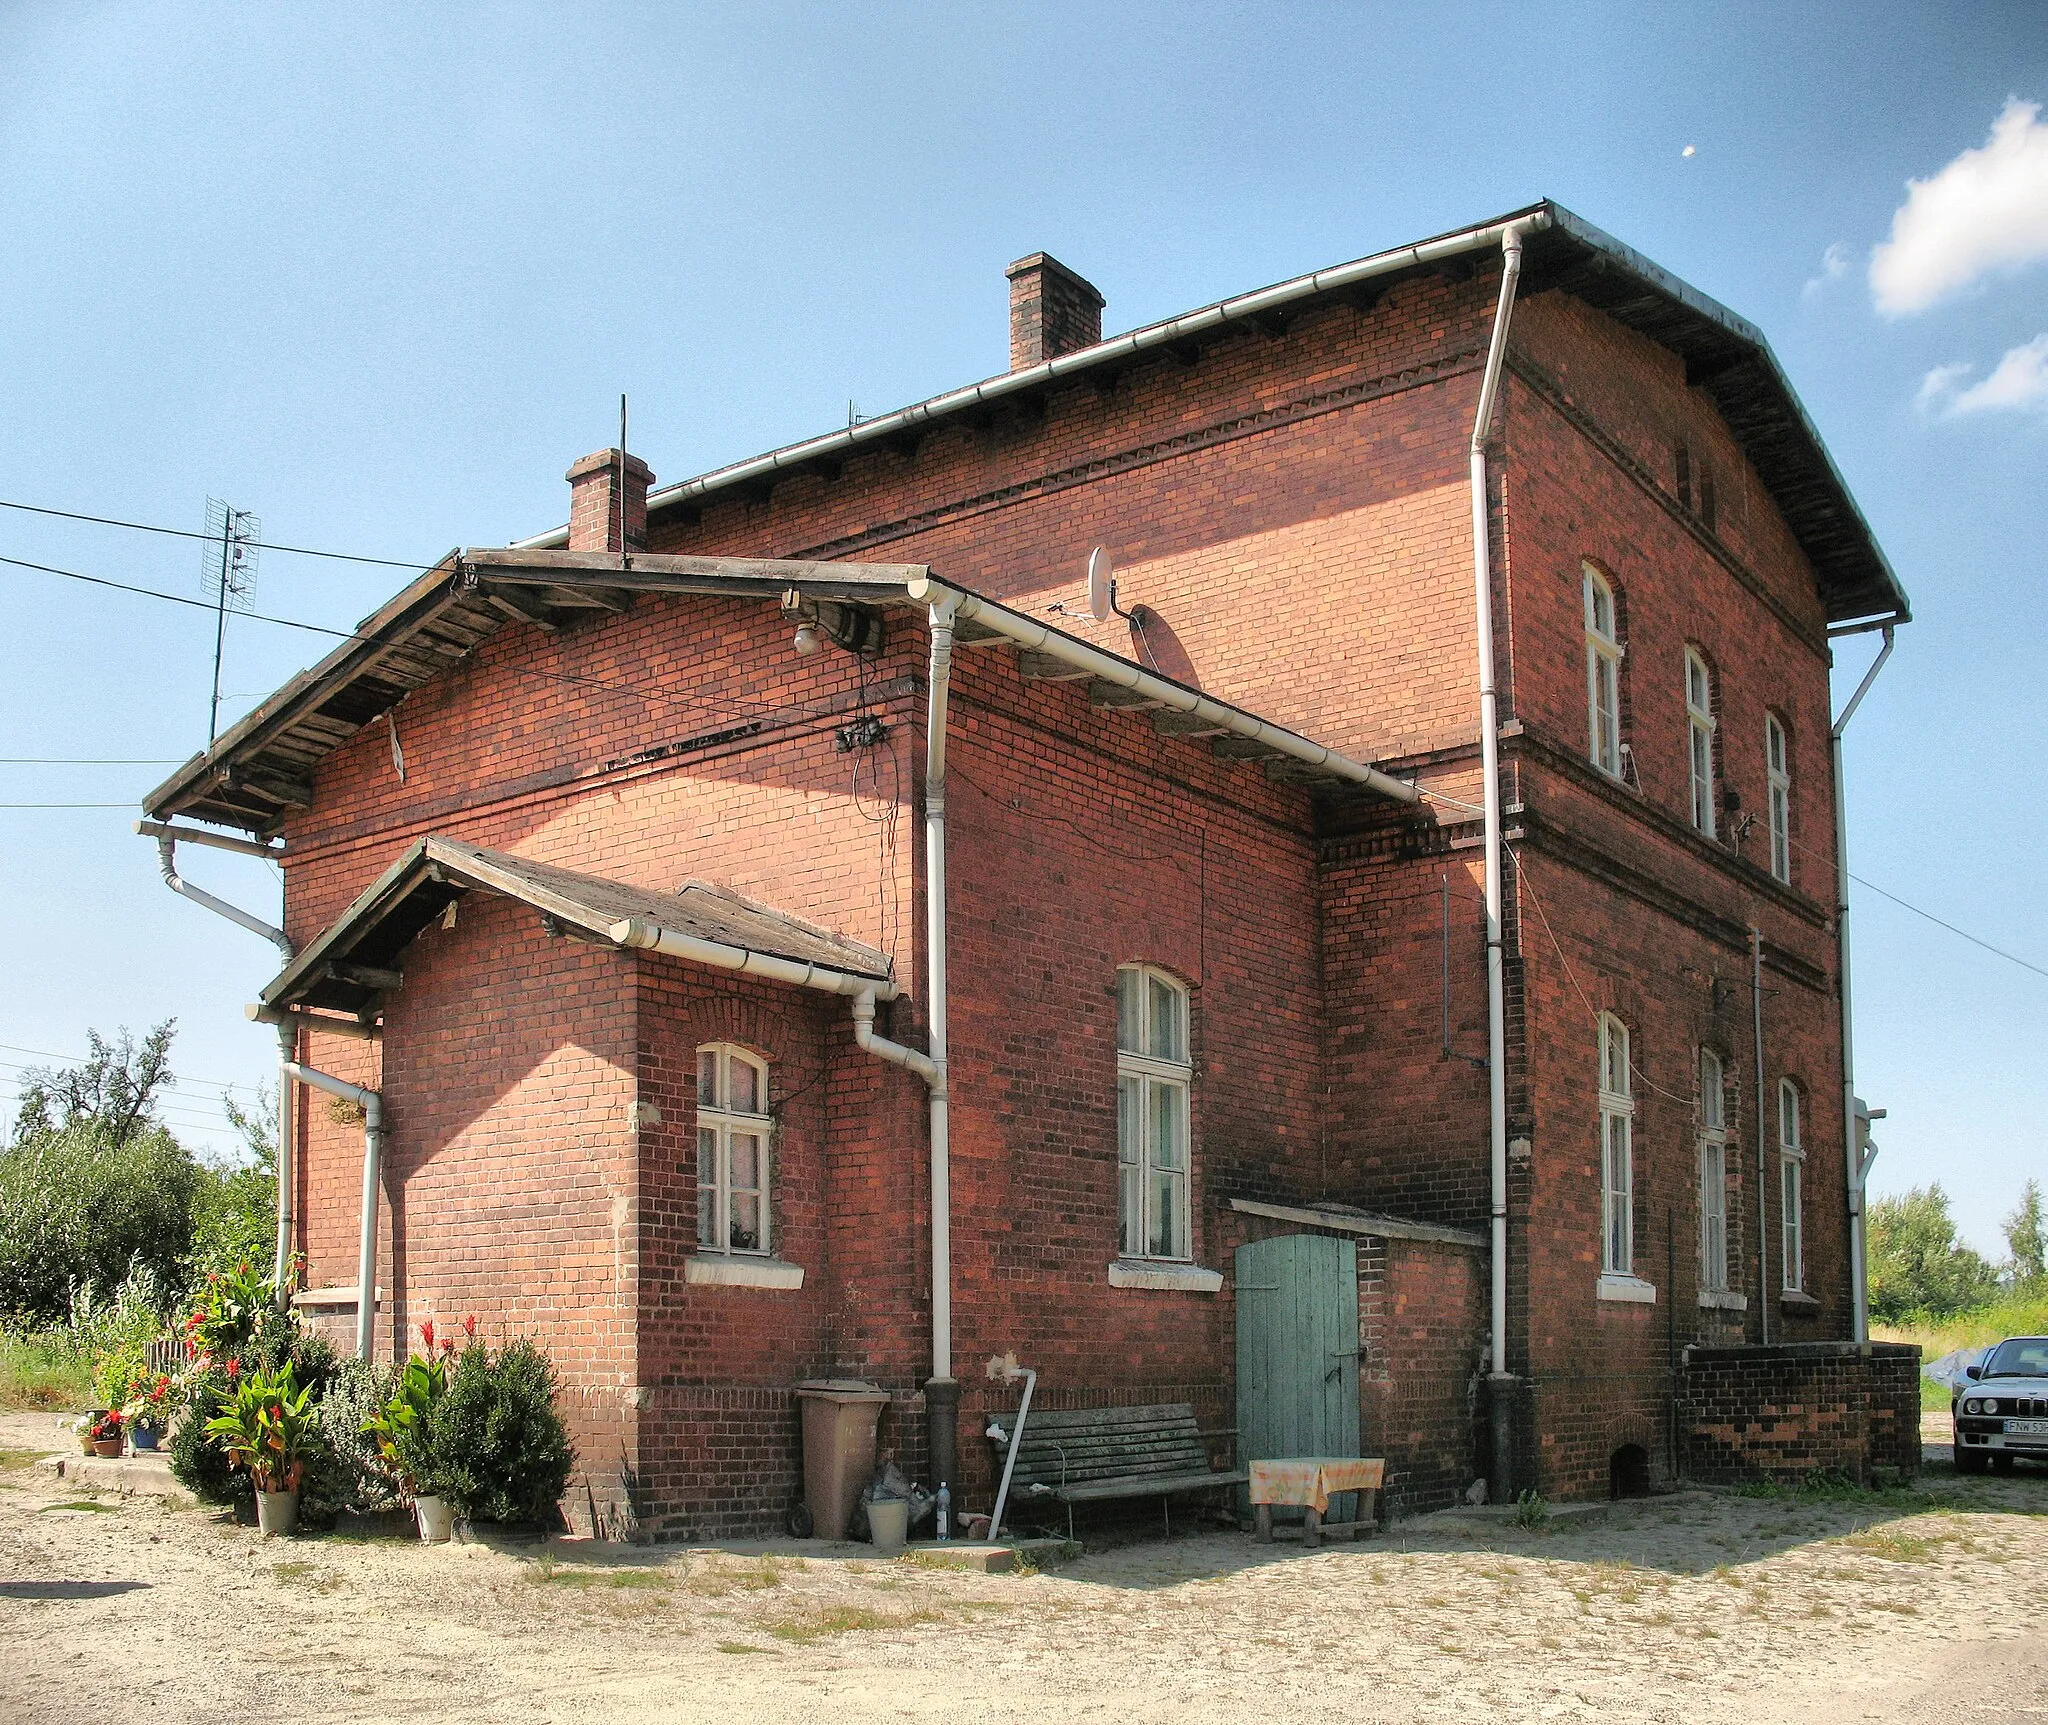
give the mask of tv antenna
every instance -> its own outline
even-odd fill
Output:
[[[203,588],[216,607],[217,618],[208,740],[209,749],[217,737],[225,621],[229,610],[248,611],[254,606],[261,522],[251,511],[237,509],[220,499],[207,498],[202,558]]]

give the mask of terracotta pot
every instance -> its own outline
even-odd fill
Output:
[[[420,1538],[423,1543],[449,1543],[453,1536],[453,1506],[444,1498],[432,1494],[415,1498],[414,1503]]]
[[[119,1436],[110,1438],[93,1438],[92,1443],[93,1454],[98,1458],[113,1459],[121,1457],[123,1450],[123,1441]]]
[[[273,1492],[261,1491],[257,1493],[258,1523],[263,1535],[289,1535],[295,1530],[299,1504],[299,1491],[294,1490]]]

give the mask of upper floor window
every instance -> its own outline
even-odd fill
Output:
[[[1696,829],[1712,838],[1716,833],[1716,819],[1714,769],[1714,742],[1716,723],[1713,713],[1711,674],[1703,657],[1690,647],[1685,652],[1685,697],[1688,720],[1691,802],[1691,820]]]
[[[754,1055],[726,1043],[698,1048],[698,1242],[702,1250],[767,1254],[770,1248],[766,1152],[774,1126],[768,1114],[768,1068]]]
[[[1600,1064],[1599,1101],[1602,1167],[1603,1273],[1620,1276],[1633,1276],[1632,1101],[1629,1033],[1621,1021],[1608,1013],[1599,1022]]]
[[[1801,1096],[1793,1081],[1785,1078],[1779,1085],[1779,1119],[1783,1285],[1787,1291],[1800,1291],[1804,1287],[1802,1190],[1804,1153],[1801,1135]]]
[[[1590,758],[1597,767],[1618,779],[1622,771],[1620,725],[1619,670],[1623,652],[1618,635],[1615,599],[1611,586],[1589,563],[1583,566],[1583,597],[1586,649]]]
[[[1118,1129],[1120,1247],[1122,1256],[1187,1260],[1190,1256],[1189,1192],[1191,1059],[1189,1053],[1187,991],[1175,978],[1151,966],[1129,965],[1117,971]]]
[[[1791,782],[1788,741],[1784,728],[1776,716],[1766,714],[1766,742],[1770,852],[1771,871],[1776,878],[1789,884],[1791,880],[1791,843],[1789,835]]]
[[[1711,1049],[1701,1049],[1699,1061],[1700,1105],[1700,1268],[1702,1288],[1721,1292],[1728,1288],[1728,1273],[1725,1082],[1722,1058]]]

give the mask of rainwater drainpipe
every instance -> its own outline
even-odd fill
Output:
[[[373,1353],[376,1302],[377,1208],[381,1169],[382,1114],[380,1094],[308,1067],[295,1060],[285,1060],[283,1070],[288,1077],[361,1106],[364,1112],[364,1151],[359,1238],[359,1271],[357,1287],[357,1358],[368,1361]]]
[[[278,848],[258,842],[175,827],[165,822],[145,819],[135,822],[136,833],[156,839],[163,879],[173,891],[272,941],[288,965],[296,955],[285,932],[185,881],[175,869],[175,846],[180,840],[273,860],[280,854]],[[289,1298],[287,1276],[296,1221],[293,1117],[284,1073],[297,1053],[295,1028],[280,1024],[280,1073],[278,1096],[277,1220],[272,1283],[281,1307]]]
[[[1882,631],[1883,647],[1830,731],[1836,856],[1837,933],[1842,1047],[1842,1080],[1845,1158],[1854,1340],[1868,1341],[1868,1301],[1865,1224],[1865,1180],[1868,1169],[1855,1090],[1853,1059],[1849,913],[1850,879],[1846,845],[1844,731],[1894,648],[1895,618],[1874,626]],[[1872,625],[1830,631],[1830,638],[1867,631]]]
[[[1760,929],[1749,929],[1752,964],[1753,1036],[1755,1075],[1757,1154],[1757,1187],[1756,1220],[1758,1241],[1759,1311],[1759,1341],[1766,1346],[1770,1343],[1770,1292],[1767,1267],[1769,1231],[1767,1224],[1769,1199],[1767,1141],[1770,1114],[1766,1106],[1766,1069],[1763,1026],[1762,939]]]
[[[1469,451],[1483,787],[1484,881],[1488,995],[1490,1202],[1491,1217],[1489,1409],[1491,1447],[1490,1476],[1496,1502],[1512,1498],[1513,1448],[1511,1417],[1514,1380],[1508,1369],[1507,1143],[1503,945],[1502,827],[1498,721],[1492,617],[1490,535],[1486,445],[1492,423],[1522,257],[1523,228],[1515,224],[1502,233],[1503,272]]]

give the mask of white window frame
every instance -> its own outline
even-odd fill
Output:
[[[1689,646],[1685,652],[1685,702],[1687,711],[1692,825],[1711,839],[1717,834],[1714,758],[1714,746],[1717,723],[1712,710],[1712,674],[1702,654]]]
[[[697,1147],[698,1251],[733,1257],[772,1257],[770,1170],[774,1123],[769,1113],[769,1065],[758,1055],[738,1045],[720,1042],[698,1047]],[[758,1219],[754,1244],[733,1244],[734,1197],[755,1199]],[[734,1185],[733,1144],[735,1137],[755,1139],[755,1186]],[[732,1069],[737,1065],[752,1071],[757,1111],[733,1107]],[[715,1082],[706,1086],[707,1060]],[[705,1228],[708,1203],[710,1226]]]
[[[1767,799],[1771,868],[1774,877],[1787,885],[1792,881],[1791,843],[1789,835],[1791,778],[1788,734],[1775,714],[1766,714],[1765,735],[1768,788]]]
[[[1803,1177],[1802,1104],[1800,1090],[1790,1078],[1780,1080],[1778,1091],[1781,1223],[1782,1287],[1788,1293],[1804,1292]]]
[[[1635,1108],[1630,1078],[1629,1031],[1613,1014],[1602,1014],[1599,1023],[1599,1093],[1602,1217],[1602,1276],[1633,1278],[1633,1199],[1632,1138]]]
[[[1717,1052],[1702,1047],[1699,1058],[1700,1112],[1699,1154],[1700,1166],[1700,1286],[1708,1292],[1726,1292],[1730,1288],[1727,1224],[1727,1144],[1724,1063]]]
[[[1582,587],[1586,650],[1590,760],[1602,771],[1617,779],[1623,777],[1619,669],[1625,652],[1619,641],[1613,586],[1589,562],[1582,565]]]
[[[1192,1263],[1191,1196],[1191,1065],[1189,991],[1179,979],[1154,965],[1131,964],[1117,971],[1118,1218],[1120,1259],[1135,1262]],[[1157,989],[1174,1002],[1174,1025],[1161,1025]]]

